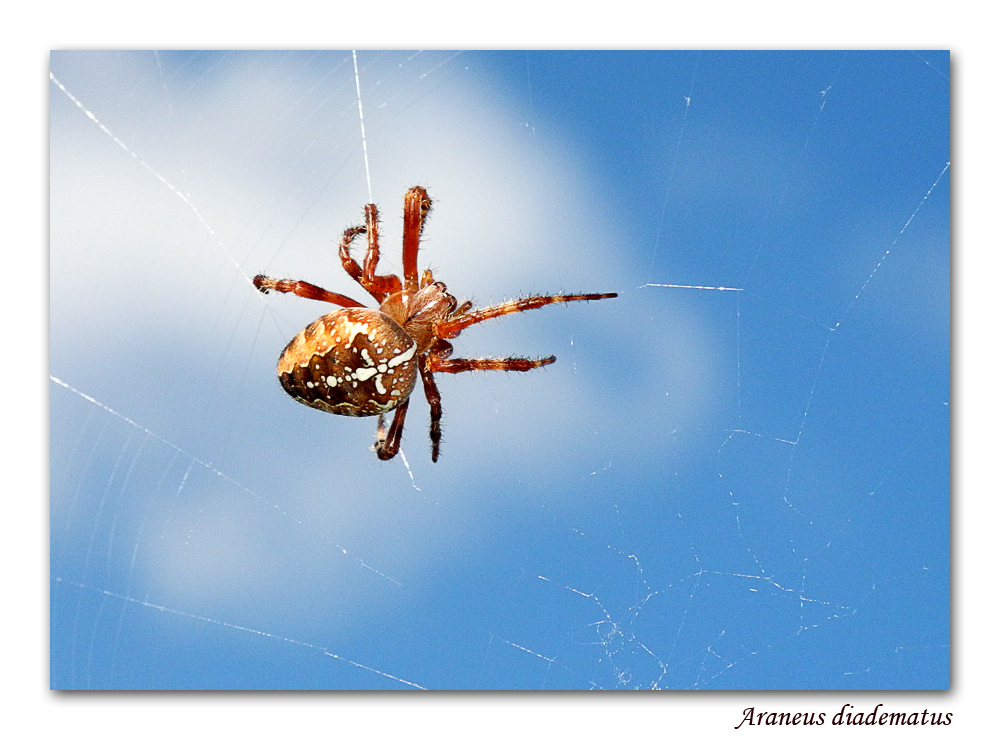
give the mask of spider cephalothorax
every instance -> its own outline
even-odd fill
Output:
[[[526,371],[555,362],[555,356],[537,359],[517,358],[449,359],[453,349],[449,341],[469,326],[493,318],[560,302],[614,298],[616,293],[537,296],[515,300],[473,311],[470,301],[459,305],[443,283],[435,282],[429,269],[418,276],[417,259],[420,237],[432,203],[424,187],[412,187],[404,197],[403,280],[395,275],[375,275],[379,256],[377,207],[371,203],[365,207],[366,225],[345,230],[338,249],[343,268],[381,305],[374,310],[346,296],[301,281],[277,280],[258,274],[252,282],[262,293],[272,289],[343,306],[308,325],[286,347],[279,360],[277,370],[283,389],[299,402],[332,414],[379,417],[375,452],[385,461],[397,455],[411,392],[419,374],[431,412],[432,461],[439,457],[441,404],[433,373],[457,373],[475,370]],[[352,242],[359,234],[367,234],[368,248],[362,268],[349,252]],[[396,409],[387,433],[384,426],[383,414]]]

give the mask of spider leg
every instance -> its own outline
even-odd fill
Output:
[[[359,226],[355,226],[345,230],[341,238],[338,252],[343,267],[350,277],[364,287],[364,284],[362,279],[363,273],[362,269],[351,255],[350,250],[351,245],[355,238],[360,234],[365,233],[367,227]]]
[[[400,291],[401,285],[399,278],[394,275],[382,276],[375,275],[380,253],[378,238],[378,215],[377,208],[373,203],[365,206],[366,225],[351,227],[344,231],[341,239],[338,252],[343,267],[350,277],[360,284],[380,305],[388,295]],[[362,268],[353,257],[350,252],[353,241],[359,234],[367,234],[368,247]]]
[[[404,286],[407,291],[415,291],[419,289],[419,279],[417,267],[417,259],[420,238],[428,215],[430,211],[432,201],[423,187],[415,186],[407,191],[404,198],[404,215],[403,248],[402,258],[404,277]]]
[[[464,359],[444,359],[429,353],[426,362],[427,368],[430,373],[442,372],[447,373],[458,373],[479,370],[495,370],[524,372],[556,362],[555,356],[535,359],[517,357],[499,358]]]
[[[261,274],[256,276],[253,281],[254,286],[263,293],[273,290],[284,293],[293,293],[301,297],[322,301],[345,307],[365,307],[362,303],[341,294],[328,291],[312,284],[303,281],[279,280],[269,278]]]
[[[360,281],[363,287],[380,303],[388,296],[401,290],[401,282],[396,275],[379,276],[375,274],[380,255],[380,250],[378,238],[378,213],[377,208],[374,204],[370,204],[365,207],[368,248]]]
[[[535,296],[509,301],[489,307],[464,313],[455,314],[438,323],[435,328],[436,336],[447,339],[454,338],[467,327],[484,321],[505,315],[540,308],[553,303],[575,301],[586,301],[606,299],[617,297],[616,292],[606,294],[582,294],[543,296]]]
[[[398,452],[401,441],[403,429],[409,398],[397,407],[390,427],[387,434],[385,433],[382,416],[379,416],[376,444],[374,448],[378,458],[385,461],[394,458]]]
[[[436,462],[439,456],[441,435],[441,427],[440,422],[442,414],[441,398],[431,371],[427,367],[427,361],[425,357],[421,357],[418,365],[426,399],[430,408],[430,436],[432,448],[432,462]]]

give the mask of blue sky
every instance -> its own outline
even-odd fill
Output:
[[[366,142],[363,148],[351,52],[153,53],[55,52],[51,60],[51,679],[53,688],[616,689],[944,689],[950,685],[950,73],[948,52],[816,52],[502,53],[358,53]],[[457,295],[483,305],[530,292],[618,291],[616,301],[553,307],[472,328],[456,341],[456,356],[556,354],[558,363],[535,373],[442,378],[445,441],[440,462],[429,462],[426,404],[411,404],[401,458],[381,464],[370,451],[375,422],[329,416],[293,403],[278,387],[273,367],[286,341],[325,310],[321,303],[254,292],[247,279],[260,271],[363,297],[335,260],[335,240],[372,198],[382,209],[384,267],[398,272],[401,195],[417,183],[436,199],[420,260]]]

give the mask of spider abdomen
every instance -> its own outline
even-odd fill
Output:
[[[353,416],[369,416],[382,414],[395,408],[409,396],[415,384],[418,364],[416,343],[397,322],[378,310],[366,308],[345,308],[326,314],[305,328],[287,345],[278,362],[277,370],[280,382],[288,394],[301,403],[333,414]]]

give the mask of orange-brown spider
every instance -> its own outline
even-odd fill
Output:
[[[539,308],[552,303],[613,298],[617,293],[537,296],[510,301],[473,311],[471,301],[459,305],[443,283],[435,282],[429,269],[418,277],[417,258],[420,238],[432,204],[424,187],[413,187],[404,196],[403,277],[375,274],[379,258],[378,213],[375,204],[365,206],[366,225],[347,228],[340,241],[339,254],[344,270],[380,304],[378,309],[369,308],[348,297],[302,281],[277,280],[258,274],[252,282],[262,293],[272,289],[342,306],[305,327],[284,349],[276,368],[284,390],[299,402],[329,413],[352,416],[379,416],[375,451],[381,460],[393,459],[399,449],[409,399],[419,373],[430,410],[430,433],[433,462],[439,459],[441,404],[433,373],[457,373],[475,370],[526,371],[555,362],[555,356],[537,359],[519,358],[449,359],[453,349],[449,341],[470,325],[504,315]],[[368,247],[362,268],[350,254],[351,243],[359,234],[367,234]],[[387,433],[382,416],[395,408],[395,414]]]

